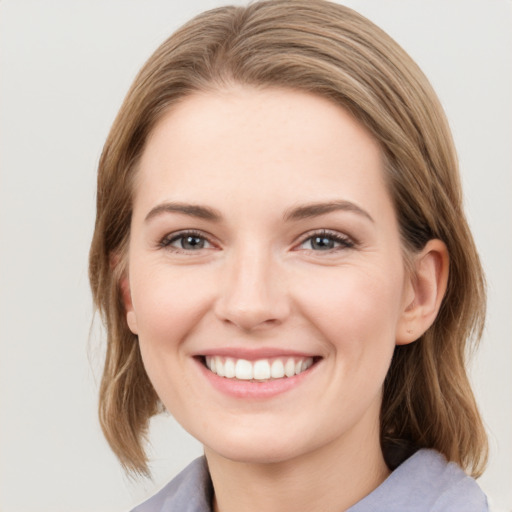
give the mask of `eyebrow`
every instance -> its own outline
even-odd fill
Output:
[[[284,215],[284,221],[290,221],[304,219],[324,215],[336,211],[348,211],[356,213],[374,222],[374,220],[369,213],[357,205],[349,201],[343,200],[337,200],[333,201],[307,204],[287,210]]]
[[[221,214],[216,210],[209,207],[185,203],[173,202],[165,202],[151,209],[145,218],[145,222],[151,221],[151,219],[164,213],[179,213],[193,217],[217,222],[221,220]]]
[[[325,202],[308,204],[295,207],[286,211],[283,216],[285,221],[291,221],[320,216],[336,211],[350,211],[359,214],[373,222],[374,220],[369,213],[357,205],[349,201],[343,200]],[[222,218],[221,213],[212,208],[204,206],[185,203],[173,202],[166,202],[158,205],[151,209],[145,218],[145,223],[155,217],[165,213],[178,213],[201,219],[219,222]]]

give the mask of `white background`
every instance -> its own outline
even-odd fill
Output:
[[[192,15],[218,5],[220,1],[94,0],[0,0],[0,246],[0,512],[124,511],[140,501],[202,451],[199,445],[168,418],[157,418],[152,427],[154,481],[133,482],[124,477],[101,434],[96,419],[98,377],[102,353],[102,338],[98,329],[90,330],[92,311],[87,278],[87,256],[94,218],[95,170],[107,131],[137,70],[160,42]],[[493,500],[496,510],[512,511],[512,238],[511,163],[512,129],[511,0],[355,0],[346,2],[387,30],[419,63],[433,83],[448,114],[459,151],[469,217],[488,277],[489,291],[488,327],[473,369],[473,381],[492,443],[489,470],[479,482]]]

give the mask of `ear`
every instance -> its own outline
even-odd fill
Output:
[[[131,291],[128,277],[125,273],[121,278],[119,284],[122,299],[124,307],[126,312],[126,316],[127,324],[131,332],[136,335],[138,334],[137,320],[133,306],[131,295]]]
[[[410,343],[421,337],[434,322],[438,312],[447,287],[449,268],[449,257],[447,247],[441,240],[433,239],[428,242],[420,253],[413,255],[412,262],[412,267],[404,289],[404,304],[402,314],[397,329],[396,344],[401,345]]]
[[[120,293],[123,305],[126,312],[126,318],[128,327],[132,333],[136,335],[138,334],[137,321],[133,306],[127,266],[123,258],[117,253],[113,253],[110,258],[110,263],[112,271],[115,275],[121,275],[118,279]]]

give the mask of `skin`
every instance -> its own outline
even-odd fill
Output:
[[[214,509],[226,512],[233,510],[345,510],[378,486],[389,474],[379,445],[379,416],[382,386],[396,344],[414,342],[435,318],[447,277],[447,253],[442,243],[434,240],[414,259],[415,280],[406,273],[396,215],[384,181],[382,151],[370,133],[347,112],[325,99],[305,93],[278,89],[259,90],[234,86],[226,90],[194,95],[184,100],[159,122],[147,142],[136,180],[127,273],[122,284],[129,328],[137,335],[146,370],[162,402],[184,428],[203,443],[215,489]],[[212,386],[199,355],[253,350],[256,357],[267,349],[280,353],[298,352],[315,357],[315,363],[291,388],[270,397],[232,396]],[[337,208],[322,212],[296,208],[313,204],[337,204]],[[217,218],[206,218],[204,210],[190,209],[190,205],[214,210]],[[195,245],[184,245],[183,234],[191,231]]]

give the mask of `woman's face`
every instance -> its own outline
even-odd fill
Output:
[[[315,95],[287,90],[236,87],[224,91],[192,95],[161,119],[147,142],[136,180],[129,252],[129,270],[124,285],[128,324],[138,336],[145,368],[160,398],[176,419],[211,452],[236,460],[259,462],[284,461],[328,447],[378,438],[382,386],[412,292],[404,267],[399,232],[390,196],[384,183],[382,154],[374,138],[343,109]]]

